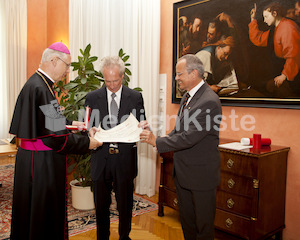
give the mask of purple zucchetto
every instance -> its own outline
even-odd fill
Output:
[[[57,42],[52,44],[47,48],[54,50],[68,54],[70,54],[70,52],[67,46],[61,42]]]

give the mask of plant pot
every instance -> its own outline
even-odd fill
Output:
[[[80,186],[76,186],[76,184],[80,181],[76,180],[72,180],[70,183],[71,187],[72,201],[72,205],[75,209],[82,210],[90,210],[95,208],[93,196],[93,193],[90,186],[84,187]]]

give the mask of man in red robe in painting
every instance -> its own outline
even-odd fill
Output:
[[[273,78],[267,84],[267,90],[274,93],[278,97],[293,97],[300,96],[300,76],[299,72],[300,66],[300,27],[292,20],[285,18],[285,13],[282,7],[279,3],[272,3],[265,7],[263,12],[264,22],[271,28],[267,31],[260,31],[258,27],[257,20],[255,19],[256,15],[256,3],[250,14],[251,18],[251,22],[249,24],[249,37],[252,43],[257,46],[267,47],[269,48],[273,67]]]

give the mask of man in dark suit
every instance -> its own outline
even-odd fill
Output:
[[[133,200],[134,179],[137,175],[137,150],[136,143],[104,143],[103,146],[95,150],[91,157],[91,173],[93,182],[94,198],[96,210],[97,226],[97,240],[108,240],[110,233],[110,213],[109,209],[111,202],[111,192],[114,190],[117,203],[117,208],[119,212],[119,230],[120,240],[128,240],[131,227]],[[107,57],[102,60],[100,69],[104,77],[106,86],[91,92],[87,95],[85,105],[90,107],[93,115],[95,112],[100,121],[102,129],[109,129],[126,120],[132,112],[140,122],[145,119],[145,114],[142,94],[125,86],[122,85],[125,69],[124,62],[118,57]],[[95,122],[90,124],[96,124]]]
[[[214,221],[216,205],[216,189],[220,179],[220,155],[218,150],[219,138],[219,127],[222,117],[220,100],[216,94],[203,79],[204,72],[202,63],[196,56],[188,54],[181,57],[178,61],[176,67],[176,79],[181,89],[188,91],[183,97],[180,106],[176,123],[174,130],[165,137],[160,137],[156,138],[149,130],[144,130],[140,135],[142,142],[146,142],[156,147],[159,153],[174,151],[174,163],[173,176],[175,181],[176,191],[179,203],[179,212],[184,235],[186,240],[214,240]]]

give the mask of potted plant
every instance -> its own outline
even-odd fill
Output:
[[[78,120],[79,113],[80,111],[84,112],[84,108],[85,98],[88,92],[95,90],[105,85],[102,73],[98,72],[94,69],[94,63],[98,58],[98,57],[90,55],[91,46],[89,43],[84,50],[80,49],[81,56],[78,56],[78,62],[72,62],[73,71],[77,71],[77,77],[72,81],[66,84],[65,80],[57,83],[55,89],[60,99],[60,105],[63,109],[64,116],[69,120]],[[72,192],[72,203],[75,208],[80,209],[87,209],[94,208],[89,205],[81,207],[76,204],[81,202],[81,200],[74,203],[74,198],[73,194],[78,191],[73,189],[72,185],[77,185],[77,188],[87,188],[91,195],[90,197],[93,205],[92,190],[92,185],[90,165],[90,153],[83,155],[68,155],[68,164],[67,173],[73,173],[74,177],[74,181],[71,182]],[[120,49],[119,52],[119,57],[125,62],[125,72],[123,82],[127,87],[130,80],[131,72],[127,67],[131,64],[127,63],[129,56]],[[135,88],[135,90],[141,91],[141,88]],[[79,194],[77,195],[87,195],[87,193]],[[80,131],[78,134],[82,134]]]

